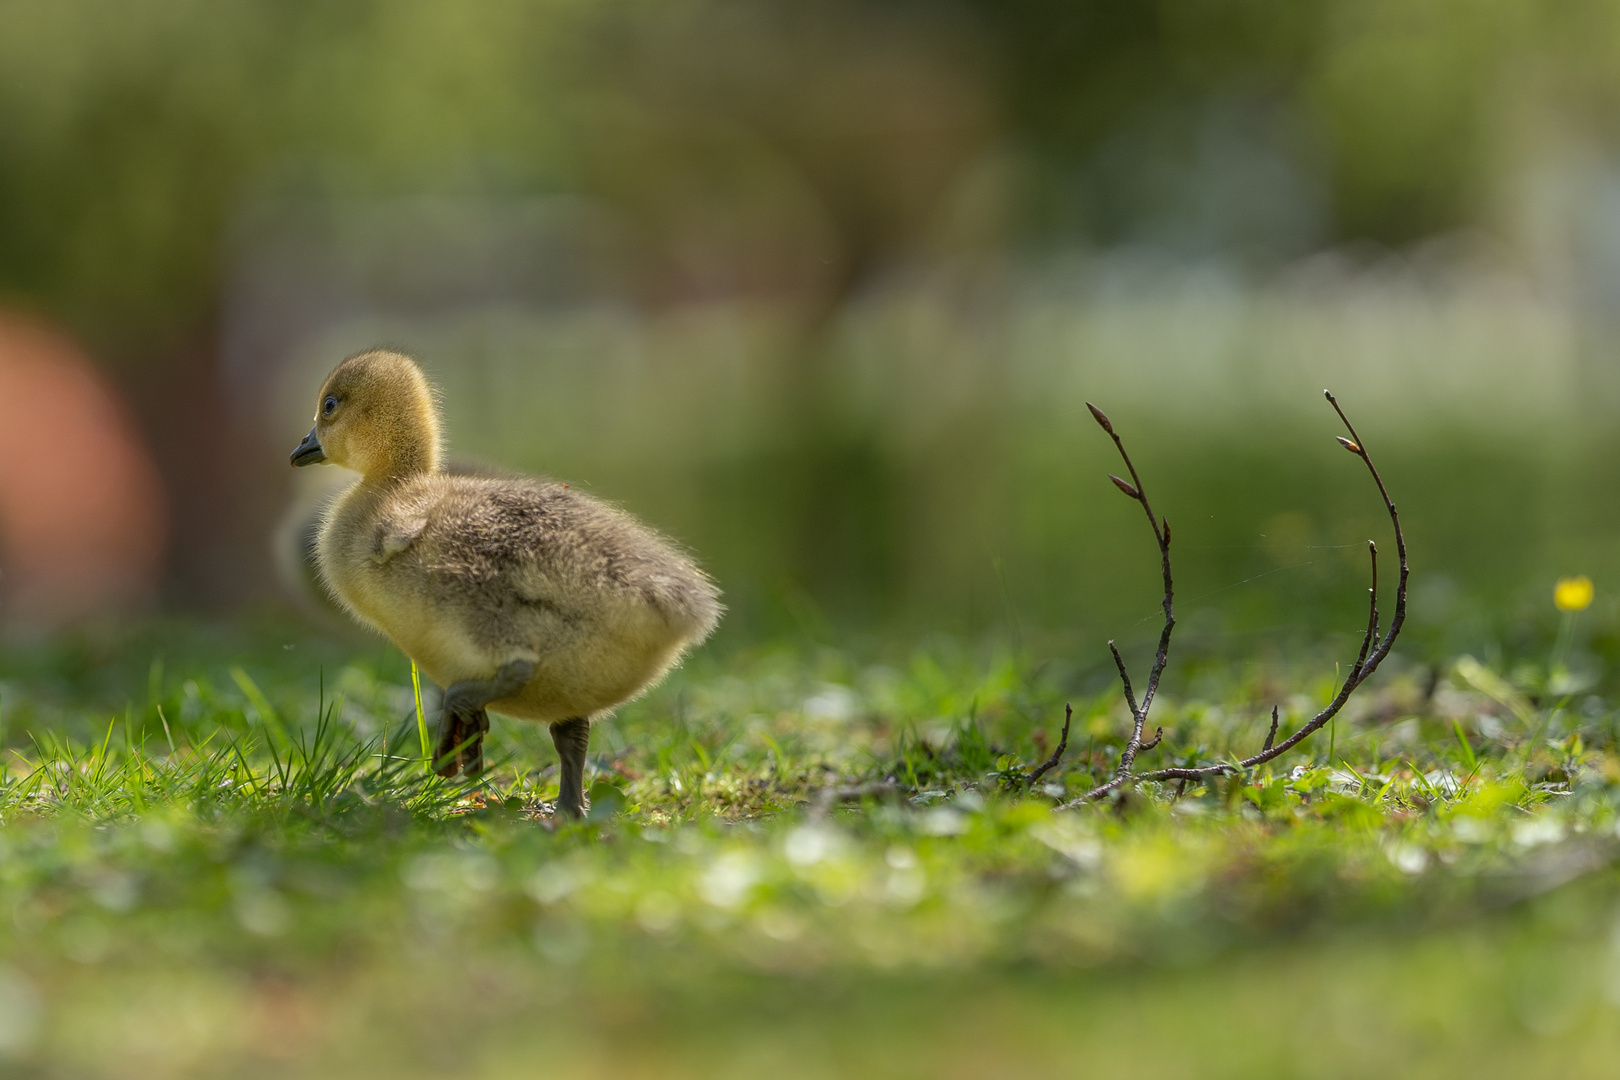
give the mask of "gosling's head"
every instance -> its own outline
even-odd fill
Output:
[[[373,350],[346,359],[326,378],[318,397],[314,428],[290,455],[293,467],[329,462],[353,469],[370,478],[386,478],[438,470],[440,457],[440,428],[434,390],[413,360],[401,354],[385,350]]]

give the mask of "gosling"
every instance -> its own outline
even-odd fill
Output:
[[[441,467],[440,421],[434,391],[416,363],[400,353],[377,349],[347,358],[327,377],[319,393],[314,427],[290,455],[293,467],[331,463],[355,470],[361,477],[333,501],[320,528],[315,557],[324,585],[354,618],[384,634],[444,690],[435,765],[441,775],[480,774],[488,710],[548,724],[560,761],[559,814],[583,815],[585,762],[591,723],[651,687],[712,632],[722,613],[717,585],[670,541],[627,514],[559,483],[536,479],[449,475]]]

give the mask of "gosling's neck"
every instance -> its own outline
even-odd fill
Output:
[[[441,468],[441,455],[439,435],[436,422],[396,432],[370,455],[361,470],[362,478],[361,483],[368,486],[389,486],[404,480],[439,472]]]

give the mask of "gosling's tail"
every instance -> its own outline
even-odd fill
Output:
[[[646,584],[646,596],[670,627],[679,635],[684,648],[694,647],[707,639],[717,626],[725,607],[719,602],[720,590],[712,579],[695,567],[687,566],[684,573],[661,572],[651,575]]]

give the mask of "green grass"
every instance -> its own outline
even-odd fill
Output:
[[[1393,664],[1337,724],[1270,771],[1185,792],[1147,788],[1109,806],[1054,813],[1053,805],[1104,775],[1126,729],[1118,694],[1090,676],[940,639],[912,653],[873,658],[799,645],[707,654],[594,733],[590,821],[558,827],[547,816],[556,774],[545,731],[497,719],[484,783],[447,782],[424,773],[408,664],[381,647],[362,651],[288,630],[180,625],[9,648],[0,661],[6,765],[0,796],[0,1073],[21,1076],[313,1076],[950,1077],[1019,1075],[1266,1076],[1606,1074],[1620,1047],[1620,925],[1615,922],[1620,719],[1604,697],[1543,698],[1545,677],[1525,663],[1440,672]],[[1179,678],[1155,712],[1167,735],[1146,764],[1257,746],[1275,699],[1297,719],[1330,693],[1332,666],[1205,664]],[[1066,766],[1029,793],[1019,779],[1048,750],[1067,699],[1077,710]],[[861,783],[870,794],[842,802],[824,793]]]

